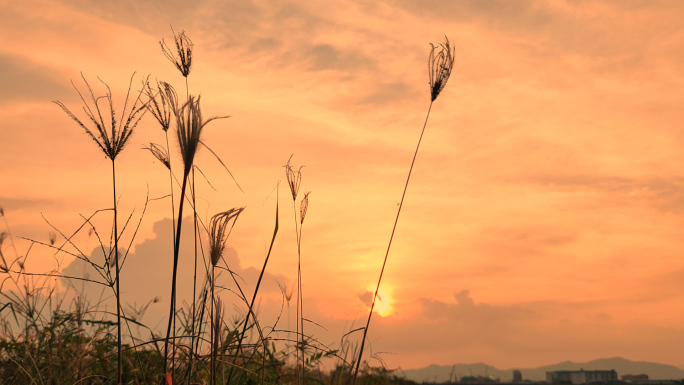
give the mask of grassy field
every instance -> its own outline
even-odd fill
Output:
[[[114,101],[109,85],[98,79],[97,87],[84,77],[75,88],[83,105],[78,108],[55,102],[87,135],[111,162],[112,207],[96,211],[72,234],[52,234],[47,243],[31,239],[28,250],[17,251],[7,213],[0,208],[5,227],[0,236],[0,293],[2,297],[0,304],[0,384],[217,384],[291,384],[295,383],[346,384],[411,383],[395,376],[387,368],[370,366],[363,354],[375,302],[374,298],[364,327],[349,331],[336,347],[325,346],[306,333],[302,285],[301,262],[298,266],[297,286],[289,294],[283,289],[283,297],[296,295],[296,325],[285,335],[261,324],[255,310],[260,286],[281,221],[276,200],[273,231],[267,255],[253,293],[245,292],[239,280],[232,276],[223,258],[231,230],[237,225],[245,207],[228,208],[213,215],[208,223],[203,223],[195,211],[195,157],[200,149],[215,154],[203,140],[202,131],[210,122],[227,116],[203,117],[199,96],[189,95],[188,78],[192,72],[193,44],[184,32],[173,32],[173,43],[160,42],[163,52],[185,79],[185,92],[179,94],[170,83],[143,78],[141,90],[134,90],[135,73],[131,78],[125,99]],[[125,262],[139,226],[118,209],[116,160],[127,147],[130,138],[142,118],[157,120],[164,135],[164,144],[151,143],[146,148],[169,175],[169,215],[173,220],[173,270],[169,280],[171,289],[167,323],[163,333],[156,332],[141,320],[150,303],[139,307],[129,305],[119,289],[120,276],[126,274]],[[28,272],[24,266],[33,247],[79,259],[97,272],[97,277],[66,277],[58,270],[41,273]],[[301,167],[292,166],[290,158],[284,168],[292,205],[296,236],[298,257],[301,261],[302,228],[305,224],[310,192],[300,192]],[[433,48],[428,59],[431,107],[448,80],[453,64],[453,54],[448,40]],[[109,311],[98,302],[76,289],[80,280],[99,285],[116,300],[116,312]],[[194,256],[194,270],[179,272],[180,245],[183,232],[194,233]],[[72,238],[85,231],[97,238],[103,258],[99,261],[88,255],[87,245],[76,244]],[[178,303],[177,283],[180,274],[193,281],[192,302],[182,305]],[[244,309],[243,315],[228,317],[221,294],[230,290]],[[52,283],[56,277],[74,282],[69,293],[58,292]],[[112,214],[111,228],[97,228],[91,218]],[[170,153],[172,140],[180,147],[180,168],[174,168]],[[375,293],[376,298],[393,241],[389,242]],[[346,338],[353,333],[364,334],[358,343]],[[181,225],[189,212],[192,216],[192,227]],[[394,222],[396,227],[403,202],[403,196]],[[149,338],[140,336],[139,329],[147,330]],[[228,282],[219,281],[220,271]],[[404,190],[410,181],[412,163]],[[421,138],[429,117],[429,108]],[[106,90],[98,95],[95,88]]]

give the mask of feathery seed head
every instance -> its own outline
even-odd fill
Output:
[[[114,161],[116,157],[124,148],[131,136],[135,128],[147,110],[147,104],[142,102],[143,89],[138,95],[129,110],[128,107],[130,94],[134,73],[131,78],[121,117],[118,121],[116,120],[111,90],[107,84],[98,78],[108,90],[105,95],[96,97],[86,78],[81,74],[90,95],[90,102],[86,100],[76,86],[72,83],[84,105],[83,109],[89,121],[83,122],[60,101],[53,101],[71,118],[94,140],[107,157]],[[103,98],[106,102],[106,107],[99,105]],[[108,117],[107,122],[104,120]]]
[[[166,168],[170,170],[170,158],[168,153],[165,148],[161,146],[151,142],[149,147],[143,147],[143,149],[149,150],[153,156],[163,164]]]
[[[191,70],[193,42],[186,36],[184,31],[182,31],[177,35],[171,27],[174,37],[174,41],[178,58],[165,42],[163,38],[160,42],[163,54],[173,63],[183,76],[187,78]]]
[[[57,236],[55,232],[50,232],[49,235],[49,239],[50,245],[54,246],[54,245],[56,241]]]
[[[218,116],[212,117],[205,121],[202,120],[202,115],[200,105],[200,96],[196,98],[190,94],[188,101],[181,107],[175,113],[177,125],[176,129],[181,155],[184,166],[184,175],[187,176],[191,170],[201,139],[201,132],[204,126],[213,120],[217,119],[228,118],[228,116]]]
[[[446,85],[451,73],[454,64],[455,46],[452,51],[448,37],[445,36],[445,43],[437,45],[430,44],[432,47],[428,60],[429,81],[431,92],[431,101],[435,100]]]
[[[239,215],[244,211],[245,207],[234,208],[224,212],[216,214],[211,218],[209,231],[210,241],[210,254],[212,265],[216,266],[224,251],[226,246],[227,239]]]
[[[0,207],[0,217],[3,217],[4,215],[4,209],[1,205]]]
[[[292,194],[294,202],[296,199],[301,182],[301,169],[305,166],[301,166],[296,172],[290,164],[291,159],[293,155],[292,154],[287,163],[284,167],[286,168],[286,178]]]
[[[309,199],[309,195],[312,191],[307,191],[309,192],[306,192],[300,204],[300,219],[302,225],[303,223],[308,209]]]
[[[160,124],[165,132],[169,129],[171,122],[171,113],[175,114],[177,107],[177,96],[172,86],[164,81],[160,82],[157,80],[155,89],[151,86],[149,81],[145,81],[143,84],[143,91],[148,97],[147,109],[156,119]]]

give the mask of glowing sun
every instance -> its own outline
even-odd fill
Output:
[[[392,297],[392,292],[391,288],[381,285],[378,293],[378,297],[375,303],[374,312],[383,317],[390,316],[394,310],[392,305],[394,301]],[[376,287],[371,285],[367,288],[370,292],[374,293]]]

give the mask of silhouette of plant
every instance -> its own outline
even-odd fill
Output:
[[[192,63],[192,50],[194,46],[191,40],[185,35],[185,31],[181,31],[178,35],[171,27],[174,37],[174,41],[176,49],[175,53],[165,42],[163,38],[160,42],[160,45],[165,56],[173,63],[186,79],[190,72]]]
[[[430,44],[432,47],[428,60],[428,67],[429,81],[431,92],[431,101],[434,101],[445,87],[448,80],[451,74],[454,62],[455,48],[451,48],[448,38],[445,35],[445,43],[441,43],[437,46]]]
[[[163,131],[167,132],[169,129],[172,121],[171,119],[177,108],[177,94],[171,85],[165,82],[157,82],[155,89],[154,90],[148,81],[144,83],[143,91],[149,99],[147,106],[148,111],[152,114],[162,127]]]
[[[378,297],[379,289],[385,268],[389,253],[401,211],[412,172],[418,152],[420,144],[422,140],[433,103],[444,88],[451,74],[454,62],[454,54],[455,50],[452,52],[448,38],[445,35],[445,43],[441,44],[437,47],[431,44],[432,49],[428,57],[428,71],[431,96],[431,100],[424,125],[419,138],[404,188],[391,234],[375,291],[361,342],[361,346],[359,350],[359,355],[353,377],[354,385],[358,376],[359,369],[362,359],[366,339],[375,304]]]
[[[94,127],[88,127],[60,101],[54,101],[73,120],[86,131],[104,153],[112,162],[113,207],[114,217],[114,247],[112,251],[114,255],[113,261],[115,265],[115,290],[117,302],[117,331],[118,337],[117,344],[118,356],[117,383],[122,384],[122,358],[121,345],[122,341],[121,328],[121,301],[119,277],[120,270],[118,240],[119,236],[118,229],[117,212],[115,159],[121,152],[129,140],[135,128],[147,110],[147,103],[143,103],[141,99],[143,91],[139,91],[137,97],[129,110],[128,105],[134,73],[131,77],[120,120],[116,120],[112,95],[110,87],[98,77],[100,81],[107,89],[107,93],[103,96],[96,97],[90,85],[83,75],[81,75],[88,89],[92,105],[86,100],[73,82],[72,83],[84,105],[83,110]],[[99,103],[101,99],[105,99],[107,103],[107,110],[103,113]],[[105,116],[110,118],[105,120]]]
[[[201,140],[201,133],[204,127],[210,122],[217,119],[227,118],[227,116],[215,116],[203,121],[200,105],[200,97],[190,96],[187,102],[175,113],[176,121],[176,134],[180,149],[184,170],[181,191],[176,234],[175,238],[173,267],[171,300],[165,344],[164,357],[164,367],[168,368],[167,364],[168,360],[168,344],[175,312],[177,272],[178,260],[180,245],[180,240],[182,225],[182,217],[188,177],[193,167],[194,160]]]

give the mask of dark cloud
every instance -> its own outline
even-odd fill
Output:
[[[364,90],[369,94],[359,101],[360,104],[383,105],[388,105],[403,100],[414,100],[419,98],[421,91],[415,87],[403,82],[394,82],[390,83],[381,83],[370,86],[368,90]],[[423,95],[430,95],[427,85],[423,91]]]
[[[338,70],[353,71],[359,69],[366,69],[372,66],[373,61],[359,52],[347,50],[345,51],[329,44],[317,44],[305,50],[303,54],[307,62],[310,63],[310,70],[316,71],[323,70]]]
[[[659,210],[667,212],[680,212],[684,210],[684,178],[680,177],[662,178],[634,178],[593,175],[543,175],[529,178],[529,182],[540,184],[551,190],[572,191],[593,191],[609,196],[614,204],[631,204],[643,202]]]
[[[249,50],[253,53],[259,53],[267,51],[270,51],[281,48],[283,44],[280,40],[273,38],[262,38],[264,39],[259,39],[254,42],[249,46]]]
[[[34,101],[49,102],[56,99],[61,95],[69,93],[68,87],[64,84],[53,79],[54,69],[31,61],[18,56],[4,54],[0,54],[0,67],[2,70],[0,73],[0,105],[6,104],[10,102],[24,101],[29,100]]]
[[[126,0],[114,2],[110,1],[95,2],[84,0],[60,0],[61,3],[81,12],[88,13],[116,24],[124,25],[156,35],[162,30],[171,34],[170,25],[179,30],[188,28],[197,24],[202,24],[197,12],[208,4],[209,0],[200,0],[191,2],[178,0],[156,0],[141,2],[133,0]],[[241,3],[239,0],[234,3]]]
[[[373,294],[371,291],[367,291],[365,292],[357,295],[357,299],[358,297],[364,305],[369,306],[371,305]]]
[[[370,307],[373,299],[374,293],[375,292],[367,291],[365,292],[357,295],[356,297],[366,306]],[[383,298],[379,293],[378,295],[376,305],[383,302]]]
[[[4,209],[5,213],[9,215],[12,211],[35,210],[41,210],[55,205],[58,202],[48,199],[40,199],[18,198],[8,197],[4,196],[0,196],[0,206]]]
[[[421,16],[459,22],[483,21],[490,26],[502,26],[509,27],[516,26],[534,29],[552,22],[552,12],[545,3],[538,1],[512,2],[504,0],[485,1],[469,0],[462,1],[432,0],[417,2],[403,0],[395,3],[400,7]]]

